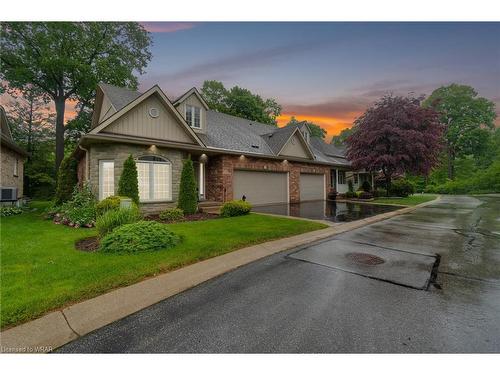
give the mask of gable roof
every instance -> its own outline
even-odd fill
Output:
[[[103,83],[100,83],[99,86],[105,94],[109,99],[116,111],[119,111],[123,108],[128,104],[142,95],[142,92],[136,91],[126,88]]]
[[[167,97],[158,85],[155,85],[147,91],[142,94],[140,94],[134,99],[124,106],[114,114],[108,117],[101,123],[90,131],[90,134],[97,134],[126,113],[151,96],[157,94],[162,102],[178,120],[188,133],[199,145],[204,146],[204,144],[198,136],[175,108]]]
[[[192,88],[172,103],[157,85],[143,93],[106,84],[100,84],[101,89],[108,97],[117,111],[89,132],[95,137],[103,129],[151,95],[157,93],[161,98],[201,147],[222,151],[240,152],[246,154],[269,156],[278,156],[292,136],[297,132],[313,159],[318,162],[334,164],[340,166],[349,166],[350,164],[345,157],[345,148],[325,143],[322,139],[313,137],[307,142],[299,130],[305,125],[301,123],[280,128],[272,125],[260,123],[255,121],[222,113],[208,109],[206,111],[206,133],[196,133],[189,126],[174,105],[180,103],[192,94],[196,95],[202,103],[206,104],[196,88]]]
[[[173,101],[172,104],[175,106],[180,103],[187,99],[190,95],[194,94],[199,100],[202,103],[206,110],[209,110],[209,107],[195,86],[185,93]]]
[[[16,144],[13,139],[10,129],[8,125],[8,121],[4,107],[0,105],[0,134],[1,142],[2,146],[6,147],[24,156],[28,156],[28,153]]]

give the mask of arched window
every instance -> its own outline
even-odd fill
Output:
[[[136,161],[138,174],[139,194],[140,201],[167,201],[172,200],[172,167],[170,161],[162,157],[151,155],[139,157]]]

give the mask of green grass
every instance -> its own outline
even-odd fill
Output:
[[[417,194],[404,198],[394,198],[388,197],[390,198],[382,197],[377,198],[371,203],[388,204],[402,205],[409,206],[414,206],[426,202],[436,199],[438,195],[428,194]]]
[[[114,288],[131,284],[147,277],[254,244],[320,229],[327,227],[320,223],[254,214],[232,218],[172,224],[168,226],[183,238],[183,242],[173,249],[156,252],[131,255],[120,255],[97,253],[87,253],[75,250],[74,245],[77,240],[97,234],[95,229],[73,228],[55,224],[42,218],[40,214],[43,204],[37,203],[31,205],[39,210],[1,219],[1,324],[3,328],[36,318],[46,312],[77,301],[93,297]]]

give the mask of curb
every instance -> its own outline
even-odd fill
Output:
[[[441,197],[439,196],[434,200],[417,205],[355,221],[341,224],[291,237],[271,241],[237,250],[217,257],[212,258],[124,287],[109,292],[96,297],[50,313],[34,320],[0,332],[0,353],[38,353],[49,352],[95,330],[200,284],[213,278],[255,261],[274,254],[313,243],[341,233],[356,229],[406,213],[439,201]]]

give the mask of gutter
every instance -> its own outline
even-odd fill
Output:
[[[267,159],[283,160],[320,165],[330,166],[340,168],[350,168],[349,165],[324,162],[317,160],[309,160],[287,157],[248,152],[246,151],[232,150],[208,146],[204,147],[196,145],[184,144],[172,142],[167,142],[155,139],[133,137],[133,138],[125,136],[112,134],[106,134],[100,133],[99,135],[95,134],[88,134],[82,137],[81,141],[90,140],[95,140],[117,142],[126,142],[135,144],[148,145],[154,144],[158,146],[168,147],[193,151],[210,152],[221,154],[242,155]]]
[[[83,147],[79,144],[78,147],[79,148],[85,152],[85,181],[89,181],[89,176],[90,172],[89,167],[89,150]]]

